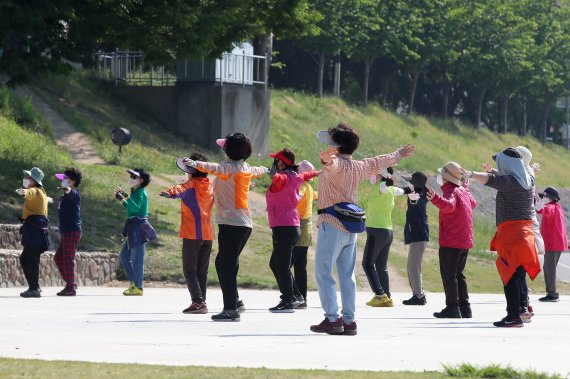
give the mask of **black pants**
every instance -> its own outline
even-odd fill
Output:
[[[269,265],[275,277],[281,293],[281,299],[285,302],[292,302],[295,298],[293,288],[293,278],[290,270],[294,245],[296,244],[300,236],[300,228],[297,226],[278,226],[272,228],[273,251],[270,260]]]
[[[295,296],[302,296],[306,301],[307,295],[307,288],[308,284],[307,273],[307,260],[308,246],[295,246],[292,253],[291,266],[294,270],[294,274],[293,283]]]
[[[521,286],[519,287],[521,288],[520,295],[520,313],[522,313],[528,310],[529,302],[528,292],[527,275],[527,274],[523,267],[523,273],[524,271],[522,278],[520,282]]]
[[[507,302],[507,311],[508,317],[519,317],[520,312],[521,300],[521,283],[525,278],[526,273],[523,267],[519,265],[513,275],[510,279],[506,286],[504,286],[504,291]]]
[[[366,227],[367,238],[363,258],[362,265],[367,277],[370,287],[376,295],[382,295],[385,293],[390,297],[388,266],[387,265],[389,252],[393,239],[393,231],[388,229],[378,228],[370,228]]]
[[[212,240],[193,240],[183,238],[182,257],[183,271],[188,289],[191,296],[192,302],[201,303],[206,301],[206,297],[208,270],[212,244]]]
[[[469,249],[461,249],[445,247],[439,247],[439,254],[440,272],[446,297],[446,308],[466,307],[470,305],[469,300],[467,284],[466,279],[463,272],[467,261],[468,253]]]
[[[33,246],[25,246],[20,256],[20,263],[26,279],[28,283],[30,289],[35,290],[40,289],[39,282],[39,270],[40,260],[41,254],[45,252],[42,248]]]
[[[219,228],[218,237],[219,251],[215,261],[215,265],[223,295],[224,307],[225,310],[236,310],[236,305],[238,297],[237,284],[237,275],[239,268],[239,256],[246,244],[252,232],[252,228],[248,227],[219,224]]]

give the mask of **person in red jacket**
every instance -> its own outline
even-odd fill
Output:
[[[192,302],[190,306],[181,311],[185,314],[205,314],[209,312],[206,303],[206,294],[209,263],[214,235],[212,219],[212,211],[214,204],[213,190],[207,173],[185,165],[182,158],[178,158],[177,165],[188,174],[188,180],[182,184],[169,188],[159,194],[164,197],[174,199],[181,199],[181,222],[179,235],[182,239],[182,257],[183,271]],[[194,153],[189,158],[193,160],[208,162],[207,157],[198,153]]]
[[[556,268],[562,252],[568,250],[568,244],[565,220],[562,208],[558,203],[560,199],[558,191],[552,187],[547,187],[544,192],[539,194],[541,200],[537,202],[536,207],[537,212],[542,215],[541,228],[541,234],[544,240],[545,250],[543,269],[547,295],[538,299],[542,302],[559,302],[559,295],[556,289]]]
[[[427,187],[427,197],[439,210],[439,250],[440,272],[446,297],[446,307],[440,312],[434,312],[434,318],[472,318],[472,313],[469,301],[467,284],[464,272],[469,249],[473,247],[473,210],[476,205],[476,201],[466,186],[462,186],[462,167],[455,162],[448,162],[438,170],[437,182],[441,186],[442,196],[438,195],[432,188]]]

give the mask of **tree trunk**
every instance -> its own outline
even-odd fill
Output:
[[[326,58],[326,54],[322,52],[320,52],[318,58],[319,58],[318,63],[318,74],[317,89],[317,93],[319,97],[323,97],[323,85],[324,69]]]
[[[479,128],[479,127],[481,123],[482,107],[486,91],[486,89],[484,86],[480,91],[477,106],[477,113],[475,125],[474,124],[475,128]]]
[[[527,102],[528,100],[526,96],[524,96],[522,100],[522,111],[523,113],[522,118],[523,116],[522,123],[522,130],[521,132],[522,136],[526,136],[527,132]]]
[[[408,114],[412,116],[414,109],[415,93],[416,95],[417,83],[420,75],[421,69],[421,64],[418,63],[414,68],[412,75],[411,82],[411,87],[409,99],[409,103]]]
[[[380,84],[381,86],[381,92],[379,101],[379,105],[382,107],[386,106],[386,105],[388,101],[390,88],[390,77],[386,76],[384,79]]]
[[[446,72],[444,69],[442,88],[443,99],[442,103],[441,115],[445,121],[448,117],[449,95],[449,81],[448,81]]]
[[[272,60],[273,46],[273,34],[270,32],[266,32],[265,34],[255,37],[253,43],[254,55],[264,56],[266,59],[264,70],[264,79],[266,83],[268,83],[269,69],[271,65]]]
[[[363,96],[364,106],[367,106],[368,102],[369,81],[371,68],[373,63],[373,59],[369,58],[365,58],[363,61],[364,65],[364,71],[363,92]]]
[[[543,142],[546,141],[548,120],[551,105],[548,99],[547,95],[545,95],[544,103],[542,113],[542,118],[540,128],[540,138]]]
[[[508,130],[508,97],[505,95],[503,95],[502,118],[503,133],[506,134]]]

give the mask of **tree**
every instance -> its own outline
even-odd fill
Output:
[[[182,0],[143,1],[137,0],[47,0],[36,2],[13,0],[3,0],[0,4],[0,70],[5,80],[15,84],[43,71],[56,71],[64,69],[66,60],[90,63],[94,49],[100,45],[113,46],[118,48],[142,50],[151,63],[163,64],[172,62],[178,57],[201,59],[207,57],[216,57],[230,49],[234,43],[250,39],[257,35],[271,33],[288,36],[314,32],[313,24],[317,15],[309,6],[307,0],[216,0],[193,2]]]

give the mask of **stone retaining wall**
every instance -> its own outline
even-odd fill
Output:
[[[113,253],[91,252],[78,252],[76,256],[76,278],[79,286],[88,286],[103,285],[117,278],[117,273],[120,266],[119,258],[118,254]],[[28,286],[19,262],[19,257],[22,250],[0,250],[0,287],[13,287]],[[40,265],[40,286],[62,286],[65,284],[62,280],[53,259],[55,252],[49,251],[42,255]]]
[[[21,225],[11,224],[0,224],[0,249],[9,249],[20,250],[22,249],[21,242],[21,238],[20,229]],[[54,250],[56,249],[60,239],[58,228],[54,227],[50,227],[49,235],[50,245],[49,250]]]

